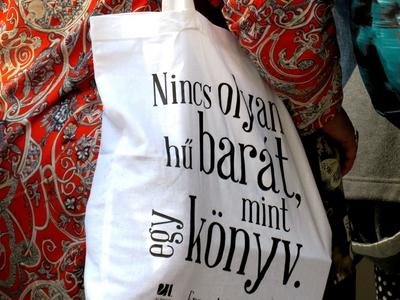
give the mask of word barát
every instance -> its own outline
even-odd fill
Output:
[[[282,188],[287,198],[291,198],[298,194],[289,190],[286,178],[288,159],[283,152],[282,138],[275,137],[274,149],[268,149],[267,145],[261,149],[257,149],[254,145],[239,143],[236,145],[227,137],[216,139],[209,129],[205,128],[204,112],[198,110],[199,122],[199,137],[198,135],[199,147],[198,151],[199,157],[199,168],[200,172],[209,175],[215,172],[222,179],[227,180],[247,186],[247,164],[249,160],[257,160],[263,165],[256,174],[257,178],[251,179],[258,183],[259,188],[264,191],[271,191],[278,195]],[[170,167],[174,166],[178,168],[181,167],[188,169],[192,169],[193,152],[191,144],[192,139],[187,139],[184,145],[179,147],[172,144],[168,136],[164,136],[167,159],[166,167]],[[267,143],[267,138],[265,138],[263,143]]]

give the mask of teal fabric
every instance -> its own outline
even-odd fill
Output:
[[[351,21],[355,54],[361,74],[374,106],[377,111],[398,127],[400,127],[400,0],[353,0],[351,4]]]

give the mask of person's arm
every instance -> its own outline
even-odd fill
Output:
[[[356,157],[357,149],[357,140],[358,138],[355,130],[347,114],[342,107],[336,114],[333,119],[324,124],[322,131],[332,138],[332,139],[338,143],[342,157],[342,176],[346,175],[351,169],[354,163]]]

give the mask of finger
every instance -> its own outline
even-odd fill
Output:
[[[352,168],[354,164],[356,157],[357,153],[357,149],[358,147],[356,137],[353,142],[349,143],[350,144],[346,146],[344,150],[344,161],[342,167],[342,174],[343,176],[347,174]],[[357,137],[357,134],[354,136]]]

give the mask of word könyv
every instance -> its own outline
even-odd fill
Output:
[[[263,237],[260,233],[254,232],[249,233],[247,230],[230,226],[227,228],[217,221],[223,217],[223,212],[212,211],[212,218],[214,219],[210,224],[205,217],[196,218],[196,196],[189,194],[190,202],[190,229],[187,256],[184,260],[204,265],[210,268],[219,268],[227,272],[234,272],[239,275],[246,276],[247,278],[244,283],[244,289],[246,293],[251,294],[256,292],[277,256],[276,256],[278,248],[283,248],[284,254],[283,272],[282,285],[287,284],[300,258],[302,244],[297,243],[294,247],[296,252],[296,256],[293,262],[291,262],[292,242],[267,235]],[[256,259],[257,267],[250,270],[247,266],[248,261]],[[251,249],[257,249],[257,255],[249,256]],[[294,287],[298,288],[300,285],[300,281],[294,281]],[[240,261],[240,264],[236,265],[233,263]],[[241,247],[237,247],[240,242]]]
[[[196,212],[196,195],[189,195],[190,204],[189,237],[187,248],[186,261],[204,265],[210,268],[219,268],[227,272],[231,272],[247,277],[244,283],[244,291],[249,294],[256,292],[277,257],[278,248],[284,251],[284,256],[282,285],[287,284],[300,258],[302,244],[296,243],[295,247],[296,255],[295,259],[291,263],[292,242],[287,240],[277,238],[269,235],[263,236],[257,232],[249,232],[245,229],[231,226],[227,227],[218,221],[223,219],[223,212],[211,211],[211,223],[203,216],[197,219]],[[173,243],[182,244],[184,235],[180,232],[184,227],[183,222],[171,216],[166,215],[153,209],[151,214],[157,218],[157,222],[152,222],[150,230],[151,238],[154,243],[149,250],[152,255],[156,257],[170,258],[174,253]],[[252,201],[242,198],[242,221],[253,222],[252,215]],[[256,260],[257,268],[247,268],[248,260]],[[282,199],[282,217],[286,212],[285,203]],[[250,249],[257,249],[257,255],[250,256]],[[283,231],[290,231],[286,227],[285,219],[283,217]],[[294,285],[297,289],[300,285],[300,281],[295,281]]]

